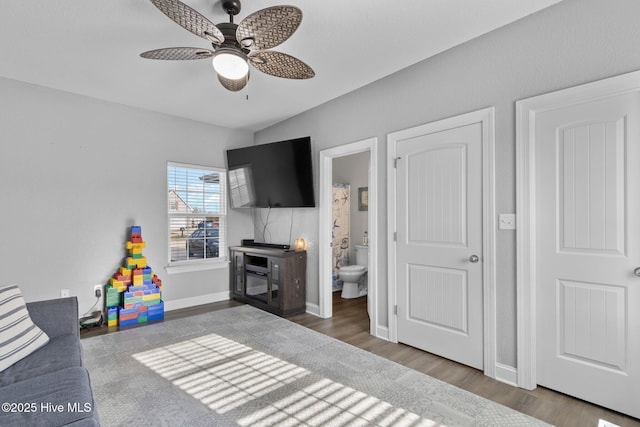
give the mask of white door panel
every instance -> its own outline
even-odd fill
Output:
[[[477,123],[401,140],[397,143],[396,152],[398,157],[396,199],[397,243],[396,247],[397,263],[396,277],[398,301],[398,340],[405,343],[477,368],[483,369],[482,263],[473,263],[468,260],[473,254],[482,260],[482,124]]]
[[[551,388],[639,417],[638,397],[640,393],[640,279],[632,273],[640,264],[640,173],[640,95],[635,92],[538,113],[535,120],[536,156],[537,290],[537,348],[538,384]]]

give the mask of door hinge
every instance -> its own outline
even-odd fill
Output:
[[[399,160],[401,159],[401,157],[394,157],[393,161],[394,163],[394,168],[397,168],[398,159]]]
[[[394,305],[394,315],[397,315],[398,313],[398,306],[396,305]]]

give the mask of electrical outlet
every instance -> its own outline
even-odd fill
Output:
[[[94,295],[98,298],[100,298],[102,294],[102,285],[99,284],[94,286]]]
[[[60,296],[61,298],[65,298],[70,296],[70,290],[68,289],[61,289],[60,292]]]
[[[516,215],[514,214],[500,214],[499,217],[499,229],[506,230],[515,230],[516,228]]]

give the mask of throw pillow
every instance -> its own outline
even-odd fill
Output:
[[[4,370],[49,342],[49,337],[39,328],[33,323],[30,317],[20,290],[17,285],[9,285],[11,286],[0,287],[0,372]]]

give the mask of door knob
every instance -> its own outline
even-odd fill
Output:
[[[639,267],[634,270],[634,274],[637,276],[640,276],[640,267]]]
[[[479,261],[479,257],[478,256],[474,254],[469,257],[469,262],[473,263],[477,263]],[[638,269],[639,271],[640,269],[640,268]]]

